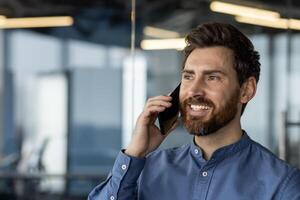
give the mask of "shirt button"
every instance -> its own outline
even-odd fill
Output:
[[[127,166],[125,164],[121,166],[122,170],[126,170]]]
[[[194,150],[195,154],[198,154],[199,153],[198,149],[196,149]]]
[[[110,196],[110,200],[115,200],[114,196]]]
[[[205,170],[203,173],[202,171],[202,176],[204,177],[208,176],[208,174]]]

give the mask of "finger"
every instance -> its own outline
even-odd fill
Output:
[[[150,108],[145,110],[144,113],[144,115],[147,119],[148,117],[148,123],[153,124],[155,122],[157,118],[159,113],[164,111],[166,108],[167,107],[157,106],[153,106]]]
[[[171,102],[167,101],[160,100],[156,100],[154,101],[149,102],[146,104],[146,108],[149,108],[153,106],[169,107],[172,105]]]
[[[150,124],[154,123],[157,118],[159,113],[164,111],[167,108],[162,106],[157,105],[159,106],[152,106],[148,108],[145,108],[144,110],[139,117],[139,119],[142,123],[143,120],[145,122],[143,123]]]
[[[159,100],[167,101],[171,101],[172,97],[171,96],[161,95],[159,96],[152,97],[148,99],[148,102]]]
[[[158,105],[156,106],[152,106],[145,110],[147,114],[148,113],[150,114],[148,115],[155,114],[162,112],[166,109],[166,107]]]

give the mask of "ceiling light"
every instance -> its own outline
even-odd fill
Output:
[[[290,22],[288,24],[290,29],[300,30],[300,20],[296,19],[289,19],[288,21]]]
[[[72,26],[74,22],[73,18],[68,16],[58,16],[54,17],[39,17],[19,18],[1,18],[0,16],[0,28],[4,29],[21,28],[32,28],[51,27],[52,27]]]
[[[300,20],[294,19],[278,18],[278,19],[274,21],[264,20],[258,20],[256,19],[239,16],[238,15],[235,19],[239,22],[241,23],[245,23],[249,24],[262,26],[274,28],[283,29],[288,29],[300,30]]]
[[[239,22],[241,23],[245,23],[249,24],[262,26],[274,28],[283,29],[287,29],[288,27],[287,20],[280,18],[275,21],[263,20],[259,20],[249,17],[238,16],[234,18]]]
[[[238,5],[234,4],[217,1],[213,1],[210,5],[210,9],[215,12],[226,13],[224,14],[236,15],[245,17],[249,17],[258,19],[273,20],[280,17],[280,13],[268,10],[251,7]]]
[[[145,35],[152,37],[159,38],[175,38],[180,37],[180,34],[174,31],[172,31],[164,29],[148,26],[146,26],[143,31]]]
[[[183,38],[175,38],[173,39],[155,39],[143,40],[141,43],[141,48],[145,50],[155,50],[170,49],[174,49],[181,50],[186,46],[185,39]]]

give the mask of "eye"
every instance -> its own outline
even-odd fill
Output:
[[[183,76],[183,79],[187,80],[191,80],[193,78],[192,75],[188,74],[183,74],[182,78]]]
[[[215,75],[209,75],[208,78],[208,80],[213,81],[218,81],[222,79],[218,76],[216,75]]]

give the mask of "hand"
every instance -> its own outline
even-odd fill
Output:
[[[159,147],[159,146],[170,132],[176,127],[178,123],[174,123],[173,127],[164,135],[162,135],[158,127],[154,124],[157,118],[159,112],[163,112],[167,108],[171,106],[172,97],[168,96],[157,96],[149,99],[146,103],[143,112],[139,116],[137,120],[135,129],[134,130],[133,137],[130,143],[125,152],[127,154],[131,156],[140,157],[145,157],[149,153]]]

